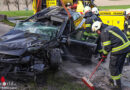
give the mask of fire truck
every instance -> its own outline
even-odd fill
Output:
[[[122,30],[124,30],[125,18],[125,11],[121,10],[123,11],[116,10],[112,11],[114,10],[108,10],[106,11],[99,11],[100,17],[102,19],[103,23],[110,25],[116,26],[120,28]],[[60,2],[61,0],[33,0],[33,7],[34,13],[36,13],[41,10],[45,8],[47,8],[53,6],[62,6],[61,2]],[[75,5],[76,6],[76,10],[74,11],[79,12],[83,12],[84,7],[86,6],[90,6],[91,8],[96,6],[97,7],[94,3],[94,0],[62,0],[64,4],[66,5],[67,3],[71,3],[71,5]]]

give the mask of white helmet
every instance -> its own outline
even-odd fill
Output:
[[[92,10],[93,13],[95,14],[99,14],[99,11],[97,7],[93,7]]]
[[[87,6],[84,8],[84,13],[91,11],[91,7]]]
[[[71,6],[71,3],[67,2],[69,3],[66,3],[66,6]]]
[[[98,21],[95,21],[92,25],[92,31],[95,32],[101,28],[102,22]]]
[[[128,9],[126,9],[126,15],[130,15],[130,8]]]

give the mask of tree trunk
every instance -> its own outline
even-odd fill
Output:
[[[26,3],[26,8],[28,8],[28,3]]]
[[[10,11],[10,8],[8,3],[7,7],[8,5],[8,11]]]
[[[18,6],[18,12],[20,9],[19,4]]]

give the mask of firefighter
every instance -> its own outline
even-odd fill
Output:
[[[101,44],[101,40],[99,36],[98,38],[97,43],[98,45],[96,54],[97,53],[101,54],[100,55],[101,57],[103,50]],[[93,7],[92,9],[92,13],[96,15],[99,19],[99,21],[102,21],[99,16],[100,16],[99,13],[99,11],[97,7]]]
[[[130,41],[130,9],[127,9],[126,11],[126,15],[125,20],[126,18],[125,25],[125,30],[124,31]],[[128,53],[126,57],[126,64],[130,64],[130,53]]]
[[[91,28],[92,23],[99,20],[100,22],[100,20],[97,16],[92,13],[91,8],[92,7],[86,6],[84,9],[84,14],[85,14],[84,18],[86,19],[85,24],[85,28],[86,26],[84,34],[86,36],[94,36],[96,34],[91,32],[92,31]]]
[[[97,36],[97,33],[93,33],[91,29],[91,25],[96,21],[101,21],[101,19],[99,17],[92,13],[91,7],[87,6],[84,8],[85,17],[84,15],[84,17],[86,20],[85,24],[86,28],[84,34],[83,32],[84,35],[82,39],[82,40],[86,40],[87,37],[93,37],[97,38],[98,34]],[[97,44],[98,44],[97,49],[95,54],[99,55],[98,54],[98,53],[102,53],[102,50],[100,42],[101,44],[100,39],[100,37],[98,37]],[[97,57],[97,56],[96,55],[96,57]]]
[[[67,5],[65,5],[67,9],[71,9],[71,3],[69,2],[67,3],[65,4]]]
[[[102,59],[106,59],[109,52],[111,52],[110,57],[110,62],[109,67],[111,75],[111,79],[109,79],[110,83],[112,84],[114,89],[119,90],[121,90],[121,75],[123,67],[123,66],[125,59],[127,53],[130,52],[130,42],[124,33],[118,28],[114,26],[109,26],[106,24],[101,23],[103,22],[97,21],[93,23],[92,27],[92,31],[95,32],[101,36],[101,39],[103,47],[101,48],[103,48],[103,52]]]
[[[93,7],[92,9],[92,13],[96,15],[97,16],[99,16],[99,11],[97,7]]]
[[[92,13],[91,8],[92,7],[86,6],[84,9],[84,14],[85,14],[84,18],[86,19],[86,23],[85,21],[87,31],[90,31],[91,33],[91,26],[93,22],[97,21],[101,21],[101,19],[94,14]]]

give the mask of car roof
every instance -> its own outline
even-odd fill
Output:
[[[62,7],[57,6],[53,6],[53,7],[46,8],[42,10],[36,14],[35,19],[37,17],[39,20],[41,18],[54,16],[58,18],[60,18],[64,20],[68,20],[68,15],[64,8]],[[75,13],[78,13],[71,10],[69,10],[69,11],[72,17]]]

